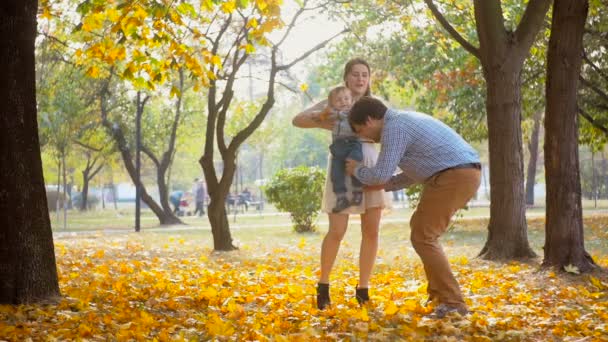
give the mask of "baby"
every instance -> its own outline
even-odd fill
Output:
[[[353,131],[348,121],[348,113],[352,105],[352,95],[350,90],[342,85],[331,90],[328,97],[328,101],[331,111],[321,114],[321,120],[327,120],[329,119],[336,120],[332,132],[332,143],[330,146],[331,156],[331,179],[333,186],[333,190],[336,195],[336,204],[331,212],[337,213],[353,205],[359,205],[362,201],[362,183],[355,177],[351,177],[352,191],[352,201],[348,200],[347,196],[345,164],[347,158],[359,161],[363,159],[361,142],[357,136]]]

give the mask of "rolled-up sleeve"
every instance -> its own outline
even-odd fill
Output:
[[[387,191],[393,191],[398,190],[409,187],[410,186],[416,183],[413,179],[409,177],[404,173],[403,172],[396,175],[392,176],[389,180],[385,185],[384,190]]]
[[[382,134],[381,149],[375,167],[367,167],[360,164],[355,169],[354,175],[364,184],[371,185],[385,184],[391,179],[405,152],[408,144],[408,138],[406,132],[397,125],[395,125],[390,122],[385,122]]]

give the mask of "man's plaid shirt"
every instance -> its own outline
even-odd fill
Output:
[[[370,185],[381,184],[386,184],[385,190],[390,191],[397,190],[417,183],[421,183],[438,172],[457,165],[469,163],[479,163],[478,153],[461,137],[452,129],[440,121],[428,115],[410,111],[399,111],[388,109],[384,117],[384,124],[381,136],[381,148],[376,165],[372,167],[366,167],[360,164],[355,170],[354,174],[362,183]],[[400,174],[393,175],[398,167],[402,170]]]

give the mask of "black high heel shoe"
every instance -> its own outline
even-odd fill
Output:
[[[317,306],[319,310],[323,310],[327,306],[331,304],[330,298],[329,295],[329,284],[318,283],[317,288]]]
[[[356,299],[359,304],[362,305],[369,301],[370,299],[369,300],[368,288],[356,288]]]

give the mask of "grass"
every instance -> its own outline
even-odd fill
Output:
[[[258,248],[272,244],[286,247],[304,243],[319,246],[327,228],[327,217],[322,213],[317,220],[318,232],[303,234],[294,233],[291,227],[291,222],[287,214],[278,212],[270,205],[262,212],[252,211],[229,216],[231,232],[236,245],[242,248]],[[452,250],[450,255],[457,255],[474,258],[481,249],[487,238],[487,226],[489,214],[489,207],[470,207],[456,217],[450,230],[442,238],[446,249]],[[133,231],[133,209],[88,211],[87,213],[70,212],[68,216],[68,230],[64,230],[55,224],[53,229],[57,237],[80,235],[120,233],[128,233]],[[148,243],[159,243],[171,237],[199,241],[198,246],[213,249],[211,230],[207,217],[182,217],[186,225],[159,226],[158,221],[151,211],[145,209],[142,213],[142,239]],[[380,257],[390,259],[398,255],[415,258],[416,256],[409,242],[409,227],[408,223],[412,210],[399,202],[392,210],[385,213],[381,222],[380,241]],[[587,201],[583,203],[585,222],[586,249],[593,255],[608,255],[608,231],[602,217],[608,218],[608,201],[601,201],[596,208],[593,202]],[[532,248],[541,256],[544,242],[544,207],[535,207],[527,209],[528,225],[528,237]],[[351,216],[350,222],[343,246],[345,253],[357,255],[360,238],[360,221],[358,216]]]

